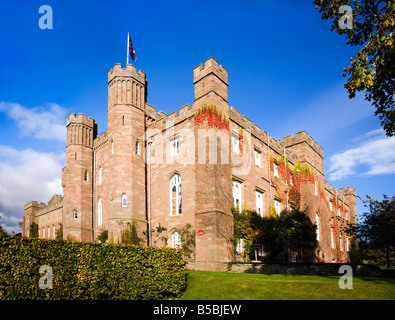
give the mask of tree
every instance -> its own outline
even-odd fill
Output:
[[[140,239],[137,234],[137,230],[134,221],[130,224],[130,222],[127,222],[127,226],[122,230],[121,235],[122,243],[137,245],[140,245]]]
[[[387,195],[383,195],[384,200],[380,201],[373,199],[369,196],[366,196],[367,199],[363,200],[365,207],[369,208],[369,212],[364,212],[362,222],[358,227],[358,231],[361,239],[365,240],[370,248],[376,249],[385,252],[386,256],[386,263],[388,268],[390,265],[390,252],[395,249],[395,195],[390,200]]]
[[[303,249],[313,251],[317,247],[316,232],[316,225],[312,223],[305,213],[294,208],[293,210],[286,212],[277,219],[274,225],[274,229],[277,243],[283,251],[286,258],[289,251],[300,252],[301,254]],[[298,258],[301,262],[302,257]]]
[[[3,228],[1,224],[0,226],[0,236],[8,236],[4,229]],[[1,220],[1,215],[0,217],[0,222]]]
[[[350,98],[354,98],[357,91],[365,91],[365,98],[376,108],[375,115],[379,116],[382,125],[388,137],[395,135],[395,115],[394,102],[395,80],[395,2],[379,0],[356,0],[347,2],[343,0],[313,0],[317,10],[321,13],[321,18],[331,20],[331,31],[335,30],[340,35],[345,35],[346,44],[360,47],[357,55],[351,58],[350,65],[344,71],[343,77],[349,76],[345,85]]]
[[[253,245],[263,243],[264,232],[263,227],[263,218],[254,211],[244,209],[241,213],[236,208],[232,207],[232,211],[234,219],[234,237],[233,237],[235,248],[237,243],[240,239],[244,239],[245,246],[243,254],[246,261],[250,260],[249,254]]]
[[[38,224],[36,222],[32,222],[29,227],[29,237],[32,238],[38,238],[39,236],[38,228]]]
[[[60,241],[64,240],[63,239],[63,228],[62,224],[60,224],[58,229],[55,232],[55,240]]]

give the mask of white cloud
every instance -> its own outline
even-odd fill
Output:
[[[20,232],[17,228],[17,222],[22,220],[24,213],[24,204],[32,200],[43,201],[48,201],[54,193],[62,194],[61,177],[61,170],[65,162],[65,153],[58,154],[43,152],[39,152],[29,149],[18,150],[11,147],[0,145],[0,215],[2,218],[1,222],[7,232],[13,231]]]
[[[332,155],[329,160],[330,163],[328,172],[329,174],[329,180],[333,181],[340,180],[351,175],[362,175],[369,176],[385,174],[395,174],[395,137],[386,137],[384,131],[380,129],[368,132],[352,141],[357,144],[357,145],[345,151]]]
[[[21,136],[32,136],[37,139],[54,140],[65,142],[66,138],[66,127],[65,123],[66,115],[66,110],[55,103],[48,104],[46,108],[42,107],[28,108],[12,102],[0,102],[0,111],[4,112],[8,117],[16,121],[20,130]]]

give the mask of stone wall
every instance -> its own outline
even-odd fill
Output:
[[[323,263],[307,264],[303,263],[283,264],[276,264],[238,263],[228,264],[228,271],[239,273],[250,273],[273,274],[305,275],[339,276],[344,274],[345,272],[339,273],[339,268],[345,264],[337,263]],[[358,264],[347,264],[353,268],[353,276],[381,276],[381,271],[379,267],[374,265]]]

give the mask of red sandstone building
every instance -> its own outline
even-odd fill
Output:
[[[234,260],[234,249],[232,244],[233,226],[232,205],[241,210],[245,208],[255,210],[261,215],[280,214],[296,206],[307,213],[312,222],[317,225],[317,238],[319,245],[315,261],[334,262],[347,261],[350,244],[344,229],[348,223],[356,224],[356,193],[353,187],[337,190],[324,180],[323,149],[304,131],[276,140],[227,103],[228,72],[211,57],[203,65],[197,66],[193,71],[195,98],[191,106],[187,105],[170,114],[159,111],[147,103],[146,74],[129,64],[124,69],[118,63],[108,73],[108,130],[97,137],[97,125],[93,119],[82,114],[71,114],[67,119],[66,165],[62,172],[63,197],[56,194],[47,204],[31,201],[25,205],[23,236],[29,236],[29,227],[33,221],[39,225],[39,238],[55,238],[55,232],[62,225],[64,238],[73,238],[80,241],[96,241],[101,232],[107,230],[110,241],[118,242],[127,223],[134,222],[143,245],[155,245],[180,246],[180,230],[189,223],[196,233],[195,264],[196,269],[221,269],[225,263]],[[166,228],[159,239],[154,233],[146,232],[160,226]]]

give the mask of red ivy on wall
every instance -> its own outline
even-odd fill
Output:
[[[220,107],[216,107],[215,103],[205,103],[195,111],[195,116],[194,120],[196,125],[202,125],[205,120],[210,127],[216,127],[220,129],[224,129],[229,130],[229,119],[222,111]]]

